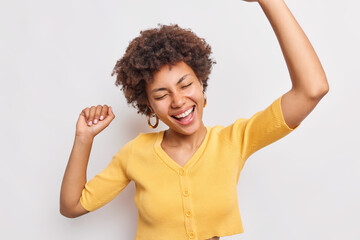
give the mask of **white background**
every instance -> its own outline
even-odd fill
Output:
[[[135,187],[133,181],[111,202],[99,210],[75,219],[64,218],[59,212],[59,198],[61,182],[74,139],[75,125],[79,112],[88,105],[107,104],[113,106],[116,117],[109,127],[95,138],[88,169],[88,180],[103,169],[122,145],[142,132],[150,132],[144,116],[136,115],[136,110],[128,106],[122,93],[114,84],[115,78],[110,76],[115,63],[123,54],[128,43],[144,29],[154,27],[158,24],[178,23],[181,27],[190,28],[212,46],[216,64],[210,77],[208,92],[208,105],[205,109],[204,123],[209,126],[230,124],[240,117],[248,118],[256,112],[262,110],[291,88],[291,83],[283,57],[272,29],[258,4],[232,0],[212,1],[164,1],[90,1],[0,0],[0,91],[1,111],[0,138],[1,142],[0,169],[0,239],[135,239],[137,212],[134,202]],[[359,2],[354,0],[287,0],[288,5],[314,46],[326,72],[331,90],[296,130],[286,137],[259,151],[249,158],[241,174],[238,186],[239,205],[245,233],[220,239],[273,240],[301,240],[305,239],[350,240],[360,239],[360,193],[359,120],[360,86],[359,82],[360,28]],[[166,129],[164,125],[156,130]]]

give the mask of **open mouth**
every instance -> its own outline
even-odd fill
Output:
[[[193,116],[193,113],[195,109],[195,106],[193,106],[193,107],[186,111],[178,115],[172,115],[171,117],[175,119],[180,122],[184,122],[184,123],[189,121],[192,120]]]

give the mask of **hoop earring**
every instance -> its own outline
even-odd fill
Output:
[[[204,95],[204,104],[203,108],[205,108],[207,104],[207,98],[205,92]]]
[[[150,128],[154,129],[158,126],[159,122],[159,120],[158,116],[154,113],[149,113],[151,114],[147,116],[147,118],[148,124]],[[150,120],[151,118],[152,117],[156,117],[156,121],[154,125],[152,125]]]

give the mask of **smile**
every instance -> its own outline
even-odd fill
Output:
[[[180,115],[176,115],[173,117],[180,119],[178,118],[183,118],[189,115],[194,109],[194,108],[195,107],[191,108],[183,113],[179,114]]]
[[[195,107],[194,105],[193,107],[180,114],[176,115],[173,115],[172,118],[174,118],[176,121],[177,122],[183,125],[187,125],[191,124],[194,119],[194,115]]]

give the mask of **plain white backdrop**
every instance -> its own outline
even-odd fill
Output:
[[[90,105],[107,104],[113,107],[116,117],[109,127],[95,138],[88,168],[88,180],[103,169],[122,145],[142,132],[150,132],[144,117],[136,114],[136,110],[128,106],[122,93],[114,84],[115,78],[110,76],[115,63],[123,54],[128,44],[141,30],[154,27],[158,24],[178,23],[181,27],[190,28],[198,35],[206,39],[213,49],[213,56],[217,62],[210,77],[208,92],[208,105],[205,109],[204,123],[209,126],[230,124],[240,117],[248,118],[258,111],[262,110],[291,88],[291,81],[279,46],[270,25],[258,4],[235,0],[167,1],[163,0],[143,1],[90,1],[0,0],[0,99],[1,103],[0,150],[0,239],[110,239],[134,239],[137,225],[137,211],[134,202],[135,187],[133,181],[110,203],[98,210],[75,219],[64,218],[59,212],[59,199],[61,182],[73,142],[77,117],[82,109]],[[355,240],[360,239],[360,181],[359,126],[360,80],[359,76],[360,36],[360,2],[353,0],[287,0],[286,2],[312,43],[325,69],[331,89],[317,107],[294,132],[275,143],[258,151],[248,159],[241,174],[238,186],[239,205],[245,233],[220,239],[269,240],[338,239]],[[158,130],[166,129],[163,124]]]

